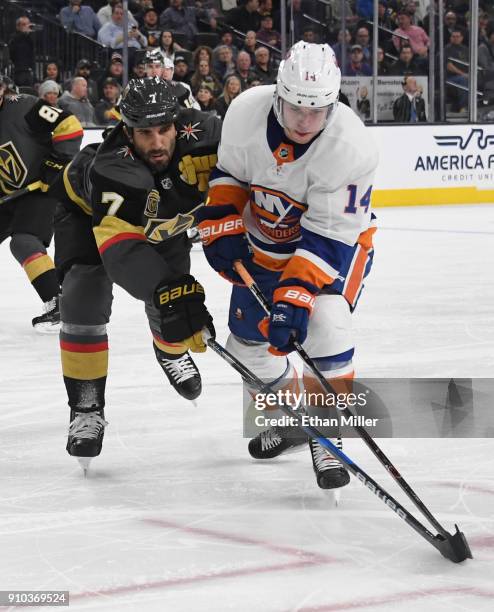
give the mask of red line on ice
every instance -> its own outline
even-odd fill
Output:
[[[486,598],[494,598],[494,591],[489,591],[485,589],[466,587],[446,587],[444,588],[435,588],[406,592],[397,593],[387,596],[382,596],[368,597],[364,599],[328,604],[323,604],[300,608],[296,608],[296,612],[335,612],[359,609],[409,601],[433,596],[454,595],[471,595]]]
[[[70,594],[71,601],[102,596],[120,595],[128,593],[134,593],[151,589],[163,589],[213,580],[291,570],[337,562],[342,562],[339,559],[293,547],[283,546],[265,541],[208,529],[183,525],[171,521],[159,519],[143,519],[146,524],[177,530],[182,532],[240,544],[247,544],[294,557],[293,560],[283,563],[217,571],[205,572],[189,576],[177,577],[138,584],[122,585],[90,591]]]
[[[159,519],[144,519],[144,522],[163,527],[177,529],[183,532],[241,544],[246,544],[261,547],[265,549],[283,554],[287,554],[298,558],[302,557],[316,560],[322,563],[328,563],[341,562],[341,559],[292,547],[279,545],[263,540],[259,540],[254,538],[231,534],[225,532],[184,525],[167,520]]]

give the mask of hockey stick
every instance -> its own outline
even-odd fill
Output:
[[[300,415],[285,403],[278,403],[279,407],[285,414],[294,419],[297,424],[307,435],[316,440],[334,457],[340,460],[347,468],[362,484],[368,488],[389,508],[394,512],[428,542],[434,546],[444,557],[456,563],[462,562],[468,558],[472,558],[471,551],[463,533],[459,531],[458,526],[454,535],[450,534],[441,527],[442,532],[436,535],[432,533],[372,478],[351,459],[314,427],[300,422]],[[204,339],[210,348],[237,371],[248,385],[258,388],[261,393],[275,394],[275,390],[270,385],[265,383],[244,366],[240,361],[209,335],[208,331],[204,331]]]
[[[0,205],[5,204],[12,201],[17,199],[33,191],[40,189],[42,184],[41,179],[32,183],[21,189],[17,190],[12,193],[7,195],[0,198]]]
[[[471,558],[471,553],[464,535],[456,528],[456,532],[453,536],[447,532],[432,514],[391,462],[363,426],[352,425],[376,457],[390,474],[400,487],[444,539],[461,559]],[[233,265],[236,271],[256,298],[266,313],[270,314],[270,304],[250,274],[239,260]],[[325,391],[331,395],[335,395],[335,391],[314,362],[299,343],[294,339],[294,345],[298,354],[315,376]],[[346,407],[341,410],[345,416],[350,418],[355,415]],[[324,447],[329,447],[318,440]],[[448,556],[442,551],[443,556]],[[377,491],[374,492],[379,495]]]

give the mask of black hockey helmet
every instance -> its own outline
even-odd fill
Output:
[[[178,116],[180,107],[176,97],[166,81],[158,77],[148,77],[139,79],[132,79],[123,92],[119,108],[124,124],[132,128],[145,128],[175,122]]]

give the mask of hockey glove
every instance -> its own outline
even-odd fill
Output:
[[[246,236],[242,218],[235,207],[230,204],[201,207],[197,212],[198,227],[205,255],[211,267],[232,283],[243,285],[243,281],[233,269],[233,265],[236,260],[241,260],[245,263],[251,259],[252,255],[250,251]]]
[[[210,172],[215,167],[217,160],[217,154],[211,154],[209,155],[195,156],[187,155],[183,157],[179,163],[179,169],[181,174],[181,178],[188,184],[193,186],[197,185],[197,189],[202,192],[207,191]]]
[[[313,293],[303,286],[280,286],[274,290],[273,299],[273,304],[270,315],[262,320],[259,325],[260,332],[269,340],[270,345],[269,352],[276,355],[285,355],[296,349],[292,341],[297,340],[301,345],[306,339],[309,320],[313,307],[315,297]]]
[[[161,333],[164,340],[170,343],[182,343],[193,352],[206,352],[206,346],[202,337],[202,331],[205,326],[214,338],[215,332],[212,318],[205,305],[205,292],[201,284],[191,274],[186,274],[177,279],[160,283],[155,291],[154,302],[160,312],[161,324]]]
[[[65,167],[66,163],[60,161],[53,157],[49,157],[44,160],[41,165],[40,171],[41,191],[46,193],[55,182]]]

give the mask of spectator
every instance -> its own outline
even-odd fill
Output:
[[[396,28],[396,24],[393,12],[388,6],[387,0],[379,0],[378,7],[378,24],[381,28],[378,32],[378,44],[384,49],[388,49],[392,37],[392,33],[384,30],[393,30]]]
[[[58,63],[54,61],[49,61],[46,65],[44,70],[43,81],[47,80],[51,80],[56,82],[59,86],[62,92],[60,69]]]
[[[186,37],[189,47],[192,48],[194,43],[194,37],[198,32],[198,28],[197,19],[203,19],[208,20],[211,28],[213,29],[217,26],[214,19],[207,10],[188,6],[183,6],[183,0],[170,0],[170,6],[164,10],[160,17],[160,24],[163,29],[168,29],[174,32],[181,33]]]
[[[484,93],[486,98],[490,99],[494,98],[494,24],[490,24],[486,30],[486,41],[480,45],[478,52],[478,63],[479,67],[483,68],[483,73]]]
[[[342,20],[342,0],[331,0],[332,24],[337,30],[341,30]],[[345,25],[349,27],[353,26],[357,22],[359,18],[354,12],[353,8],[354,4],[351,3],[350,0],[345,0],[345,12],[346,20]]]
[[[92,65],[88,59],[83,58],[79,60],[74,71],[72,78],[79,77],[84,77],[87,83],[87,96],[93,107],[100,98],[98,91],[98,84],[94,80],[90,78],[90,74]],[[70,89],[71,79],[70,79],[64,83],[64,90]]]
[[[350,61],[346,68],[345,73],[346,76],[372,76],[372,71],[371,66],[364,61],[364,57],[362,47],[356,44],[351,47]]]
[[[343,48],[343,30],[339,30],[338,33],[337,43],[333,46],[333,50],[335,54],[338,64],[340,68],[347,65],[350,60],[351,38],[350,30],[345,29],[346,57],[344,61],[342,58]]]
[[[114,78],[119,84],[122,89],[123,83],[123,59],[121,54],[117,52],[114,52],[111,57],[110,64],[106,73],[103,77],[99,82],[99,86],[100,98],[103,97],[103,86],[105,78],[110,77]]]
[[[355,44],[360,45],[362,48],[364,59],[365,62],[371,65],[372,61],[372,50],[370,44],[370,37],[369,30],[365,27],[361,27],[356,31],[355,38]]]
[[[210,82],[203,81],[200,85],[196,97],[197,101],[202,111],[214,112],[216,115],[215,105],[214,88],[214,84]]]
[[[258,12],[261,16],[262,17],[266,15],[272,15],[273,11],[273,1],[271,0],[259,0],[259,3]]]
[[[400,50],[399,59],[394,62],[390,67],[388,75],[393,76],[420,75],[424,73],[421,65],[415,59],[412,48],[408,45],[404,45]]]
[[[479,44],[487,44],[489,40],[490,20],[488,13],[481,13],[479,16],[479,37],[478,35]]]
[[[213,59],[214,55],[213,51],[210,46],[202,45],[196,48],[193,55],[194,63],[194,68],[197,70],[200,61],[204,59],[208,61],[210,65],[213,65]]]
[[[112,18],[113,8],[115,4],[121,4],[121,0],[111,0],[97,12],[97,17],[101,25],[102,26],[106,24],[111,22]],[[137,26],[139,25],[129,9],[128,14],[128,20],[129,26]]]
[[[14,72],[13,79],[16,85],[21,86],[32,86],[34,82],[35,60],[34,44],[32,32],[32,24],[28,16],[21,16],[16,21],[16,32],[12,37],[8,43],[10,58],[14,66]]]
[[[211,80],[214,84],[214,90],[213,92],[216,98],[221,93],[222,87],[220,81],[216,75],[212,71],[210,63],[205,59],[199,60],[198,66],[196,70],[191,77],[190,82],[191,87],[193,95],[197,92],[201,82],[205,81],[206,77],[210,77]]]
[[[175,60],[175,52],[183,49],[179,44],[174,41],[173,34],[170,30],[163,30],[160,35],[159,42],[159,46],[163,54],[167,57],[173,61]]]
[[[51,106],[58,107],[58,100],[60,93],[60,89],[59,84],[52,80],[44,80],[40,85],[38,90],[38,94],[39,98],[45,101]]]
[[[426,122],[425,103],[417,86],[416,78],[410,76],[405,76],[402,84],[404,92],[400,97],[396,99],[393,105],[393,114],[395,122],[404,123]]]
[[[416,13],[417,7],[415,0],[406,0],[402,6],[405,11],[410,15],[411,23],[413,25],[418,26],[423,28],[423,23],[418,17]]]
[[[139,28],[144,27],[144,22],[143,18],[145,13],[148,9],[156,9],[158,16],[159,14],[158,4],[154,5],[153,0],[136,0],[137,10],[133,7],[133,16],[136,21]]]
[[[259,42],[268,44],[273,47],[280,49],[281,47],[281,36],[279,32],[273,30],[273,19],[271,15],[265,15],[261,17],[261,27],[257,33],[257,39]]]
[[[467,47],[463,45],[463,32],[460,28],[455,28],[450,35],[450,42],[445,47],[444,53],[446,66],[446,80],[466,88],[466,90],[458,88],[454,88],[454,97],[457,101],[457,109],[460,113],[467,109],[468,101],[468,75],[469,69],[468,65],[469,59],[469,51]],[[457,60],[463,63],[459,63],[453,60]]]
[[[444,16],[444,39],[446,42],[449,41],[452,32],[456,29],[457,25],[457,14],[453,11],[447,11]]]
[[[140,30],[147,41],[147,47],[158,47],[159,45],[161,30],[160,30],[158,14],[154,8],[147,8],[143,14],[143,25]]]
[[[87,97],[87,83],[84,77],[77,77],[72,80],[70,91],[65,91],[59,101],[60,108],[76,116],[84,127],[94,127],[96,124],[94,109]]]
[[[61,9],[59,14],[59,18],[62,24],[68,31],[82,34],[91,38],[96,38],[98,32],[101,26],[98,18],[90,6],[81,5],[81,0],[69,0],[69,4]]]
[[[143,58],[136,60],[132,69],[131,76],[131,78],[144,78],[146,75],[146,67],[145,63],[144,58]]]
[[[217,59],[213,63],[213,69],[218,78],[223,82],[224,82],[227,75],[234,72],[236,68],[235,64],[233,60],[233,56],[231,48],[226,45],[222,45],[218,50],[218,55]]]
[[[242,5],[229,11],[226,17],[226,22],[234,28],[242,32],[252,31],[257,32],[260,26],[260,15],[258,11],[259,5],[259,0],[246,0],[245,4]]]
[[[111,21],[102,26],[98,33],[98,42],[113,49],[121,49],[123,46],[123,40],[124,36],[123,29],[123,6],[118,3],[113,5],[112,10]],[[130,28],[128,35],[128,47],[134,49],[138,49],[145,48],[147,44],[147,40],[137,28],[137,26],[129,24]]]
[[[176,81],[185,83],[190,84],[191,75],[190,74],[190,62],[185,54],[177,52],[175,55],[175,61],[174,59],[175,69],[174,76]]]
[[[388,61],[385,56],[383,49],[380,47],[378,47],[377,57],[378,59],[378,76],[388,76],[390,73],[390,65]]]
[[[215,109],[221,119],[224,119],[226,113],[230,104],[241,92],[241,83],[239,78],[233,74],[227,77],[224,85],[223,92],[216,102],[215,105]]]
[[[407,12],[402,10],[398,15],[397,21],[399,27],[393,32],[395,33],[408,38],[408,43],[412,47],[413,53],[422,58],[426,58],[428,53],[429,39],[425,31],[421,27],[412,25],[410,16]],[[397,36],[393,36],[393,43],[396,49],[399,50],[404,42],[399,38]]]
[[[243,47],[240,49],[245,51],[250,54],[252,64],[256,63],[255,62],[255,53],[257,40],[255,31],[249,30],[246,34],[244,41]]]
[[[121,118],[117,108],[117,104],[119,100],[121,92],[121,87],[117,80],[111,77],[107,77],[103,82],[103,97],[95,106],[95,111],[96,123],[101,126],[116,125]]]
[[[240,51],[237,57],[236,66],[236,70],[234,74],[240,79],[242,90],[248,89],[249,80],[251,80],[256,76],[252,68],[251,59],[249,54],[245,51]]]
[[[319,31],[316,27],[309,25],[303,29],[302,38],[303,42],[312,43],[318,44],[320,40],[320,36]]]
[[[219,43],[213,50],[213,55],[216,59],[218,50],[223,46],[228,46],[232,51],[233,60],[235,61],[238,53],[238,49],[233,43],[233,37],[232,33],[228,30],[224,30],[221,34]]]
[[[255,61],[254,70],[255,74],[264,85],[269,84],[274,84],[276,81],[277,71],[271,67],[270,56],[269,50],[265,47],[261,46],[255,50]]]

